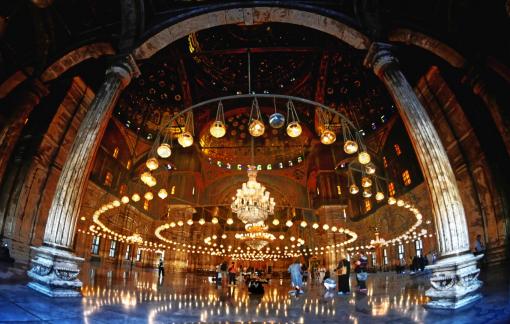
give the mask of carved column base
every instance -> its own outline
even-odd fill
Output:
[[[433,265],[427,266],[427,269],[433,270],[430,280],[432,287],[425,292],[426,296],[430,297],[431,301],[426,304],[426,307],[437,309],[457,309],[467,305],[481,298],[479,290],[483,283],[477,279],[480,271],[477,267],[477,261],[483,257],[483,255],[474,256],[471,254],[449,257],[439,261]]]
[[[80,271],[79,265],[83,262],[84,259],[76,256],[73,253],[55,248],[44,246],[32,248],[36,254],[32,261],[31,269],[27,273],[32,280],[27,286],[50,297],[81,297],[80,289],[82,286],[82,282],[76,278]]]

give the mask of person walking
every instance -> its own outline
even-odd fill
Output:
[[[164,272],[164,263],[162,258],[160,258],[158,266],[158,277],[163,277],[165,273]]]
[[[289,265],[288,272],[290,273],[291,277],[291,284],[293,289],[295,289],[295,294],[302,294],[303,292],[302,288],[303,284],[302,279],[302,270],[301,265],[299,259],[296,259],[293,264]]]
[[[336,270],[338,275],[338,295],[349,294],[350,292],[349,282],[350,274],[350,263],[346,258],[345,254],[343,252],[340,256],[340,261],[338,265]]]

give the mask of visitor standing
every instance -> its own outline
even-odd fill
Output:
[[[476,237],[476,240],[474,246],[474,255],[479,255],[485,253],[485,247],[481,240],[481,236],[479,233]]]
[[[162,258],[160,258],[158,266],[158,275],[159,277],[163,277],[165,273],[164,272],[164,263]]]
[[[228,271],[227,273],[228,267],[227,261],[223,261],[223,262],[220,266],[221,275],[221,279],[222,285],[227,285]]]
[[[366,285],[366,281],[368,277],[367,268],[368,262],[368,258],[363,254],[361,254],[359,259],[356,263],[356,269],[355,267],[356,276],[358,283],[358,288],[360,292],[366,292],[367,290]]]
[[[350,275],[350,263],[347,259],[344,253],[343,252],[340,256],[340,261],[338,265],[336,270],[338,275],[338,293],[339,295],[348,294],[350,293],[349,281]]]
[[[302,279],[302,270],[301,265],[299,259],[296,259],[293,264],[289,265],[288,272],[290,273],[291,277],[291,284],[293,289],[295,289],[295,294],[302,294],[303,292],[302,288],[303,284]]]
[[[234,285],[236,281],[236,277],[235,279],[236,273],[236,269],[235,264],[233,261],[228,269],[229,281],[229,285]]]
[[[319,269],[319,282],[322,284],[324,282],[326,270],[324,266],[322,264],[321,267]]]

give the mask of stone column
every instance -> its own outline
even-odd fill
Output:
[[[455,177],[445,149],[431,120],[412,88],[399,68],[398,61],[392,54],[390,44],[372,43],[364,63],[367,67],[372,67],[375,73],[382,81],[395,102],[417,155],[429,192],[436,228],[440,260],[435,264],[427,267],[433,271],[431,279],[431,287],[425,294],[432,299],[426,306],[433,308],[454,309],[464,306],[482,297],[478,291],[482,284],[477,278],[479,273],[477,266],[477,261],[481,256],[474,257],[470,252],[468,232],[465,214]]]
[[[51,297],[72,297],[81,295],[78,290],[82,285],[81,281],[77,279],[83,259],[75,256],[72,249],[76,223],[87,184],[92,164],[100,142],[122,89],[127,86],[133,76],[137,76],[139,72],[133,59],[129,56],[113,65],[107,70],[105,81],[99,90],[81,124],[61,172],[50,208],[45,230],[43,245],[39,247],[32,247],[35,256],[32,260],[32,268],[28,271],[28,275],[32,280],[28,286]]]
[[[320,206],[317,210],[317,214],[319,218],[319,222],[321,226],[318,230],[322,232],[322,224],[327,222],[330,226],[334,225],[338,227],[342,227],[344,222],[343,217],[343,211],[348,206],[339,204],[337,205],[324,205]],[[335,240],[335,235],[340,235],[328,230],[325,234],[321,236],[321,245],[331,245],[335,243],[341,243],[343,239],[336,238]],[[340,259],[340,252],[335,252],[338,250],[340,251],[341,248],[335,246],[332,253],[328,252],[329,259],[330,263],[327,268],[331,271],[336,268]]]

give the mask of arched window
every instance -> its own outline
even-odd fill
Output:
[[[115,147],[112,155],[113,157],[113,158],[117,159],[118,157],[119,152],[119,148],[117,147]]]
[[[112,186],[113,178],[113,174],[111,172],[107,171],[105,177],[104,182],[104,186],[110,187]]]
[[[390,182],[388,185],[388,190],[389,196],[394,196],[395,194],[395,187],[393,182]]]
[[[399,144],[394,144],[394,147],[396,155],[399,156],[402,154]]]
[[[402,173],[402,177],[404,185],[406,186],[410,185],[412,181],[411,180],[410,174],[408,170],[406,170]]]

